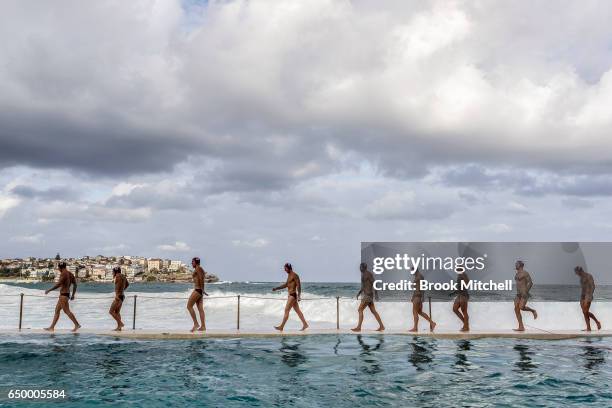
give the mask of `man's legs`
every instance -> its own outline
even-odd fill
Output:
[[[582,300],[580,303],[586,323],[587,327],[587,331],[591,331],[590,320],[591,319],[593,319],[596,323],[598,330],[602,329],[601,328],[601,324],[594,314],[590,312],[591,301],[586,300]]]
[[[413,332],[417,332],[418,330],[419,312],[419,308],[422,307],[422,302],[418,300],[413,300],[412,303],[413,324],[413,328],[408,331]]]
[[[427,313],[423,312],[422,307],[422,301],[419,310],[419,315],[426,319],[429,322],[430,326],[430,331],[433,332],[435,328],[436,324],[430,317]]]
[[[307,323],[299,306],[299,304],[297,300],[297,298],[293,304],[293,309],[295,310],[303,325],[301,331],[303,331],[310,326]]]
[[[518,328],[513,330],[518,331],[525,331],[524,327],[521,312],[521,303],[522,301],[518,298],[516,298],[514,302],[514,307],[515,313],[518,323]]]
[[[44,329],[48,331],[53,331],[59,319],[60,315],[60,311],[62,310],[61,303],[61,299],[58,299],[58,301],[56,305],[54,313],[54,317],[52,321],[52,323],[48,328]]]
[[[123,328],[124,326],[121,315],[121,310],[123,301],[119,301],[116,307],[115,312],[118,319],[118,322],[120,326],[120,328]]]
[[[466,332],[470,330],[469,327],[468,303],[468,301],[467,300],[463,300],[461,303],[461,309],[464,319],[463,321],[464,323],[462,328],[461,331]]]
[[[120,316],[117,310],[118,308],[118,302],[119,302],[116,298],[112,303],[109,310],[109,313],[117,323],[117,327],[113,330],[117,331],[120,331],[123,326]]]
[[[528,311],[532,313],[535,320],[536,318],[537,320],[537,311],[527,306],[526,307],[527,300],[522,300],[521,304],[522,304],[521,310],[524,311]]]
[[[460,306],[461,306],[458,298],[456,299],[455,300],[453,306],[453,311],[461,321],[465,326],[465,319],[463,315],[460,311]]]
[[[200,295],[196,292],[193,292],[190,297],[187,304],[187,309],[191,317],[193,322],[193,326],[191,330],[189,331],[194,332],[199,326],[194,309],[193,308],[198,299]]]
[[[369,304],[369,308],[372,313],[377,321],[379,325],[379,329],[378,327],[377,331],[384,331],[385,327],[383,324],[382,320],[376,309],[374,305],[374,301]]]
[[[205,320],[205,316],[203,304],[203,297],[200,297],[200,298],[197,303],[198,312],[200,317],[201,325],[198,330],[201,331],[205,331],[206,329]]]
[[[69,307],[69,303],[67,297],[66,300],[63,302],[62,309],[64,312],[74,324],[74,329],[73,327],[72,331],[75,332],[81,327],[73,313],[71,311]]]
[[[350,330],[357,332],[361,331],[361,327],[363,322],[364,316],[364,310],[366,306],[366,304],[362,301],[359,306],[358,309],[358,323],[356,327]]]
[[[291,296],[287,299],[287,300],[284,312],[284,316],[282,321],[280,325],[279,326],[275,326],[275,330],[276,329],[280,331],[283,331],[285,325],[288,319],[290,310],[293,306],[293,302],[297,303],[297,299]]]

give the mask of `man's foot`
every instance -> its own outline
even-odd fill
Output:
[[[356,328],[352,328],[351,331],[355,332],[359,332],[361,331],[361,327],[354,327]]]
[[[119,324],[119,328],[123,328],[125,326],[121,321]]]
[[[206,331],[206,327],[204,326],[202,326],[198,328],[198,331],[202,331],[200,332]]]
[[[469,326],[465,326],[461,328],[460,331],[463,332],[469,332]]]
[[[430,332],[433,332],[437,324],[436,323],[432,321],[430,324]]]
[[[600,322],[598,321],[596,321],[597,329],[597,330],[601,330],[601,326],[602,327]]]
[[[416,332],[414,333],[418,332],[418,328],[415,327],[407,331],[412,332]]]
[[[589,327],[585,329],[580,330],[582,331],[589,332],[591,331],[591,328]]]
[[[303,326],[300,330],[300,331],[304,331],[310,326],[306,323],[305,322]]]
[[[190,331],[192,333],[196,331],[196,328],[197,330],[199,326],[196,324],[195,324]]]
[[[520,327],[516,329],[513,329],[514,331],[519,332],[523,332],[525,331],[524,327]]]
[[[44,330],[50,332],[54,332],[54,327],[47,327],[49,328],[44,328]]]
[[[535,321],[536,320],[538,316],[537,311],[535,310],[532,311],[533,315]]]
[[[111,330],[114,331],[118,332],[122,330],[121,326],[116,327],[115,329]]]
[[[73,332],[77,332],[78,330],[79,328],[80,330],[81,326],[82,325],[78,324],[70,331]]]
[[[281,326],[274,326],[275,329],[279,331],[283,331],[284,328]]]

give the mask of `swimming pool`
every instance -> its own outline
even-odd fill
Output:
[[[490,406],[612,406],[612,393],[609,388],[612,372],[609,357],[612,341],[604,338],[551,341],[513,339],[443,340],[391,335],[315,335],[302,337],[138,341],[79,334],[47,336],[25,335],[5,335],[0,338],[0,382],[5,391],[12,387],[65,388],[72,406],[91,406],[95,405],[165,407],[169,405],[231,406],[291,406],[304,407],[323,406],[344,407],[367,406]],[[21,403],[17,406],[41,406],[39,402]],[[18,405],[3,398],[0,404]]]

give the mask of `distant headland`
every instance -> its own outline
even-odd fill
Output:
[[[41,281],[53,281],[57,274],[57,266],[60,260],[67,263],[69,271],[75,274],[80,282],[112,282],[113,278],[112,268],[119,265],[130,282],[187,282],[191,280],[191,274],[190,267],[179,260],[133,256],[84,256],[80,258],[62,258],[59,253],[55,257],[47,258],[37,258],[33,257],[0,259],[0,280]],[[220,279],[215,275],[206,271],[206,282],[216,282]]]

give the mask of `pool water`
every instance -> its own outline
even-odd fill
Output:
[[[0,344],[0,406],[42,406],[40,402],[17,402],[6,400],[7,389],[14,388],[66,389],[71,406],[143,406],[150,407],[185,406],[294,406],[298,407],[415,406],[453,407],[458,406],[558,406],[563,405],[612,407],[612,393],[609,388],[612,377],[609,355],[612,345],[610,338],[551,341],[512,339],[440,340],[399,335],[316,335],[300,337],[139,341],[80,334],[76,335],[53,335],[1,336]]]

